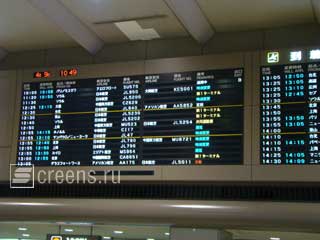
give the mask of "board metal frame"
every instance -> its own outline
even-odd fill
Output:
[[[102,64],[61,67],[56,67],[29,69],[21,70],[17,82],[17,97],[16,102],[11,156],[11,164],[16,162],[18,130],[20,114],[21,94],[22,84],[25,82],[38,82],[79,79],[105,77],[127,76],[134,75],[155,74],[175,72],[197,71],[204,70],[215,70],[237,68],[244,68],[244,102],[243,155],[243,165],[225,165],[185,166],[181,165],[177,166],[168,165],[160,166],[118,166],[70,167],[59,167],[43,166],[35,167],[35,175],[42,169],[47,171],[52,170],[56,171],[60,170],[65,173],[68,169],[75,170],[83,170],[87,171],[92,170],[98,171],[105,170],[154,170],[154,176],[121,176],[121,180],[128,181],[190,181],[194,182],[199,181],[251,181],[251,136],[252,106],[251,102],[252,98],[251,93],[252,70],[251,65],[252,65],[250,53],[231,53],[229,54],[221,54],[200,56],[150,60],[140,61],[118,62]],[[78,69],[78,75],[65,78],[57,76],[61,68],[66,69],[74,68]],[[33,79],[33,73],[37,71],[51,71],[52,77],[48,79]]]
[[[289,64],[298,64],[315,62],[314,60],[310,60],[308,56],[310,50],[316,49],[320,49],[319,47],[307,47],[302,48],[278,49],[274,49],[256,52],[253,55],[253,67],[254,79],[252,88],[253,90],[253,104],[252,121],[253,125],[252,130],[252,181],[256,182],[260,181],[292,182],[315,182],[320,181],[320,165],[264,165],[260,163],[260,112],[260,93],[261,67],[265,66],[269,66]],[[280,57],[278,63],[267,63],[267,52],[279,52]],[[302,50],[302,61],[290,62],[289,57],[291,51],[299,51]]]

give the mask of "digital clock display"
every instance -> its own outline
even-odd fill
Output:
[[[78,75],[78,70],[74,68],[70,69],[61,69],[60,72],[60,77],[76,76]]]

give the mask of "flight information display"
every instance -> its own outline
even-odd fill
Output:
[[[320,126],[319,110],[320,102],[320,63],[304,63],[298,64],[267,66],[261,68],[261,106],[260,110],[261,142],[260,141],[261,164],[280,164],[289,165],[294,164],[298,165],[313,164],[320,164],[319,140],[320,134],[319,130]]]
[[[204,71],[98,78],[71,80],[64,80],[23,83],[22,89],[19,133],[17,151],[17,164],[23,166],[33,165],[48,166],[116,166],[181,165],[243,164],[243,93],[244,71],[241,67],[237,69],[209,70]]]

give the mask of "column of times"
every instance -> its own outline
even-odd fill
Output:
[[[274,164],[281,163],[281,111],[281,74],[272,74],[269,68],[262,68],[262,90],[261,97],[261,123],[263,130],[261,138],[261,147],[262,151],[261,156],[263,163],[272,163]]]
[[[17,164],[21,166],[26,166],[31,165],[33,157],[33,151],[34,141],[33,141],[35,129],[35,115],[37,104],[37,91],[29,84],[24,84],[23,89],[21,103],[21,111],[19,131],[18,151],[17,156]]]

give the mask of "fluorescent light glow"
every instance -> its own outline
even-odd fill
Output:
[[[67,229],[69,228],[63,230],[66,232],[73,232],[75,230],[71,229]]]
[[[19,227],[18,230],[21,231],[27,231],[27,228],[23,227]]]
[[[301,61],[302,59],[302,51],[291,51],[290,54],[290,61]]]
[[[165,233],[166,236],[170,236],[170,233],[168,232]]]
[[[2,202],[4,203],[0,203],[0,205],[8,205],[17,206],[15,205],[22,206],[61,206],[61,204],[49,203],[33,202]]]
[[[67,222],[67,224],[75,226],[89,226],[93,225],[93,223],[89,222]]]
[[[123,234],[123,231],[116,230],[115,229],[114,234]]]
[[[320,49],[313,49],[315,50],[310,50],[309,54],[309,58],[312,60],[320,59]]]
[[[104,236],[103,239],[110,239],[112,238],[108,236]]]
[[[147,238],[147,240],[156,240],[153,238]]]
[[[22,234],[23,237],[30,237],[30,234]]]
[[[280,240],[280,238],[278,237],[270,237],[270,240]]]
[[[196,205],[170,205],[170,207],[179,208],[184,208],[199,209],[219,209],[226,208],[225,206],[221,206],[205,205],[198,205],[194,204]]]

